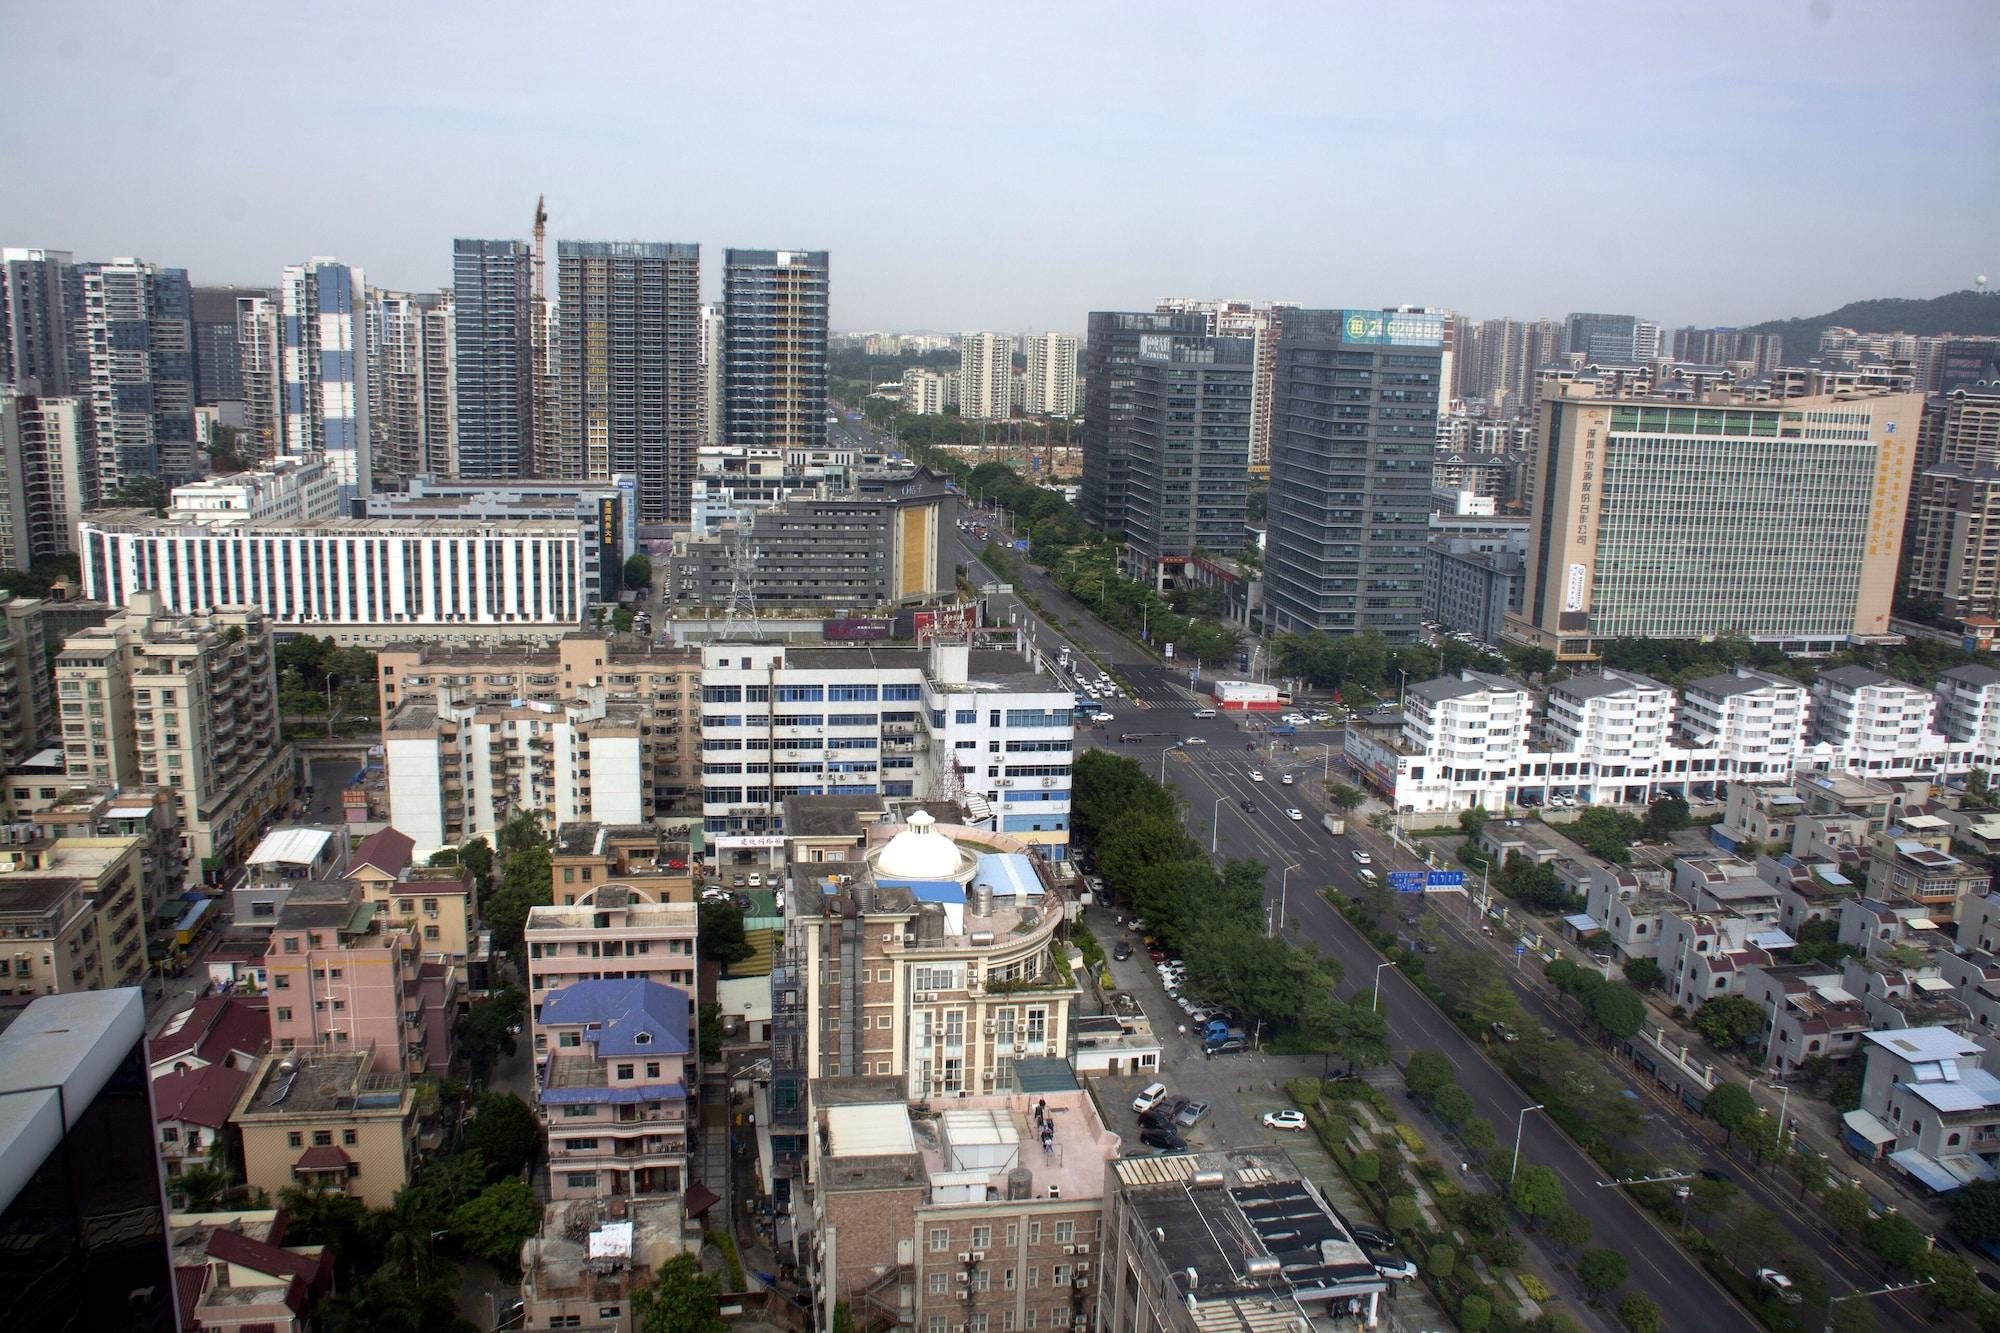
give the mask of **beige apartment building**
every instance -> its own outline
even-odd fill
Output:
[[[56,661],[55,684],[69,779],[74,786],[161,786],[176,793],[191,868],[237,863],[251,851],[266,824],[292,796],[296,778],[293,751],[278,736],[275,663],[268,621],[255,609],[216,609],[200,615],[160,615],[151,594],[139,593],[109,621],[68,637]]]
[[[351,1195],[371,1208],[387,1208],[411,1178],[417,1144],[416,1100],[411,1081],[393,1058],[379,1062],[373,1049],[340,1047],[276,1051],[265,1057],[230,1118],[241,1134],[246,1185],[275,1197],[286,1188],[321,1189]]]
[[[55,733],[52,683],[47,661],[43,603],[37,599],[18,597],[0,590],[0,766],[10,770],[41,750]]]
[[[593,636],[576,634],[548,646],[516,645],[492,651],[452,651],[440,644],[403,644],[378,654],[379,716],[387,720],[400,705],[417,700],[438,701],[440,690],[448,687],[453,699],[498,708],[559,704],[575,698],[586,687],[603,686],[609,703],[641,704],[645,715],[643,755],[649,761],[650,813],[688,809],[699,802],[701,762],[699,744],[701,656],[698,650],[655,647],[644,636]]]
[[[102,989],[102,952],[98,942],[98,917],[79,880],[64,876],[19,874],[0,880],[0,1000]]]
[[[523,933],[529,960],[531,1018],[535,1053],[538,1062],[551,1047],[541,1019],[543,1003],[548,994],[586,981],[635,979],[656,981],[691,996],[696,992],[698,909],[688,901],[661,901],[653,892],[621,880],[587,889],[577,886],[575,904],[532,907]],[[556,895],[566,897],[570,889],[558,882]]]
[[[1538,412],[1523,609],[1506,620],[1508,638],[1550,649],[1564,662],[1593,659],[1602,640],[1624,636],[1688,639],[1735,633],[1793,651],[1826,651],[1888,632],[1923,401],[1916,393],[1844,394],[1755,403],[1720,390],[1695,403],[1598,394],[1590,383],[1547,385]]]
[[[136,839],[139,843],[139,877],[142,890],[142,913],[156,936],[184,909],[179,897],[186,877],[186,853],[179,826],[179,803],[175,793],[163,788],[70,788],[65,786],[45,801],[35,796],[10,801],[11,820],[35,824],[45,836],[61,839]]]
[[[1930,402],[1924,413],[1920,470],[1913,485],[1909,507],[1909,546],[1904,565],[1905,592],[1914,601],[1936,602],[1944,614],[1954,617],[2000,615],[2000,393],[1959,390]]]
[[[0,893],[17,878],[30,884],[51,879],[73,883],[95,919],[94,944],[97,955],[97,988],[109,989],[142,984],[148,965],[145,899],[144,841],[136,837],[42,837],[0,846]]]
[[[350,854],[347,877],[361,886],[364,900],[374,905],[388,926],[415,935],[423,952],[459,964],[483,955],[478,935],[478,909],[474,882],[469,871],[457,866],[422,866],[413,862],[413,839],[389,827],[363,840]]]
[[[656,829],[646,825],[615,826],[586,822],[560,825],[551,846],[554,904],[571,906],[597,886],[617,881],[640,889],[655,903],[693,903],[696,883],[689,867],[686,844],[663,843]]]

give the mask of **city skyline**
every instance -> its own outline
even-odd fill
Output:
[[[720,293],[720,252],[731,245],[827,249],[841,269],[830,312],[834,328],[1081,330],[1087,309],[1137,309],[1170,292],[1360,306],[1416,303],[1486,317],[1631,310],[1661,322],[1736,325],[1830,309],[1852,299],[1956,291],[1994,266],[1982,220],[2000,199],[1992,173],[1966,169],[1964,150],[2000,115],[2000,96],[1982,70],[2000,28],[1988,6],[1819,5],[1764,9],[1688,4],[1612,12],[1533,4],[1502,12],[1462,8],[1210,11],[1098,8],[991,31],[946,13],[913,30],[883,11],[789,11],[768,24],[706,11],[621,15],[619,42],[601,43],[602,22],[534,23],[533,71],[519,82],[489,77],[530,26],[529,10],[466,30],[450,11],[344,10],[343,48],[428,69],[422,86],[370,78],[361,57],[306,66],[262,58],[305,39],[291,14],[235,5],[168,12],[27,4],[13,14],[23,48],[49,50],[1,91],[13,177],[0,217],[7,243],[182,267],[198,285],[272,281],[302,254],[333,254],[396,290],[431,291],[449,281],[454,237],[527,235],[537,194],[548,194],[551,239],[703,242],[703,296]],[[1865,195],[1846,173],[1773,172],[1772,155],[1809,140],[1871,164]],[[274,191],[257,164],[335,137],[365,148]],[[196,89],[207,70],[228,71],[232,102],[285,105],[286,115],[233,118],[224,136]],[[129,163],[115,211],[73,188],[77,161],[99,151]],[[972,106],[990,130],[977,182],[952,165]],[[1700,246],[1681,229],[1689,202],[1715,218],[1770,219],[1757,228],[1718,225]],[[1898,99],[1964,136],[1907,136]],[[1645,68],[1612,56],[1643,39]],[[1883,245],[1893,230],[1921,235],[1921,245]],[[928,157],[935,173],[889,170]],[[741,79],[751,54],[766,78]]]

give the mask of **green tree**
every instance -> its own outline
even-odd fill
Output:
[[[169,491],[164,481],[152,475],[139,475],[123,479],[117,488],[104,497],[104,508],[142,508],[150,511],[156,516],[164,515],[169,498]]]
[[[639,1291],[632,1301],[637,1333],[727,1333],[728,1326],[721,1317],[719,1285],[714,1277],[703,1272],[695,1256],[682,1252],[659,1269],[653,1287]]]
[[[521,1024],[526,1012],[526,996],[519,988],[509,986],[474,1004],[458,1019],[455,1028],[458,1051],[467,1063],[469,1073],[473,1081],[483,1083],[502,1054],[513,1055],[517,1044],[512,1028]]]
[[[721,898],[705,899],[699,905],[699,951],[703,957],[713,959],[726,969],[731,965],[751,958],[756,952],[746,939],[744,927],[745,913],[732,901]]]
[[[1664,978],[1664,973],[1657,962],[1649,958],[1634,958],[1623,965],[1624,979],[1630,984],[1641,989],[1650,989],[1658,986]]]
[[[1638,993],[1628,986],[1610,983],[1595,988],[1586,1000],[1586,1012],[1597,1025],[1613,1036],[1630,1037],[1637,1033],[1645,1020],[1646,1008]]]
[[[1579,1282],[1595,1297],[1602,1297],[1623,1285],[1629,1276],[1629,1267],[1625,1255],[1616,1250],[1605,1248],[1588,1250],[1580,1258],[1576,1271]]]
[[[1346,783],[1336,781],[1327,786],[1327,799],[1334,809],[1345,815],[1351,813],[1365,803],[1367,795],[1358,788]]]
[[[700,1006],[698,1016],[698,1054],[703,1065],[712,1066],[720,1063],[722,1031],[720,1003],[706,1002]]]
[[[1618,1318],[1628,1333],[1659,1333],[1663,1327],[1663,1313],[1659,1304],[1648,1295],[1635,1292],[1627,1295],[1620,1300],[1617,1306]]]
[[[1404,1074],[1406,1090],[1413,1096],[1426,1101],[1435,1097],[1438,1092],[1454,1083],[1457,1077],[1455,1068],[1447,1057],[1436,1051],[1426,1049],[1412,1052],[1405,1067]]]
[[[1523,1165],[1514,1177],[1508,1191],[1510,1199],[1521,1213],[1531,1218],[1545,1218],[1559,1208],[1568,1206],[1565,1193],[1559,1178],[1551,1168],[1537,1165]]]
[[[1730,1051],[1740,1048],[1764,1033],[1768,1026],[1763,1011],[1756,1003],[1740,996],[1722,996],[1705,1001],[1693,1016],[1691,1021],[1696,1030],[1720,1050]]]
[[[1630,814],[1604,807],[1591,807],[1583,811],[1568,831],[1573,840],[1593,854],[1616,865],[1629,862],[1631,845],[1643,832],[1641,821]]]
[[[836,1302],[833,1320],[833,1333],[854,1333],[852,1314],[849,1304],[844,1301]]]
[[[489,890],[493,863],[493,849],[482,835],[472,839],[457,849],[458,863],[473,873],[476,887],[483,898]]]
[[[169,1193],[180,1207],[189,1212],[208,1212],[218,1208],[235,1181],[233,1174],[225,1168],[211,1164],[197,1164],[186,1168],[177,1176],[169,1177],[166,1183]]]
[[[529,913],[533,907],[550,905],[553,894],[551,856],[547,845],[535,844],[509,853],[502,864],[499,883],[486,902],[482,915],[493,936],[496,948],[511,953],[518,952]],[[507,830],[503,827],[503,843]]]
[[[2000,1241],[2000,1181],[1982,1181],[1973,1182],[1953,1192],[1948,1199],[1948,1210],[1952,1229],[1962,1240],[1974,1245],[1990,1241]]]
[[[514,812],[501,825],[496,840],[499,853],[503,859],[525,850],[546,845],[546,840],[535,812],[526,808]]]
[[[1491,1122],[1483,1118],[1474,1118],[1459,1128],[1458,1133],[1461,1142],[1471,1155],[1483,1160],[1490,1158],[1499,1145],[1497,1134]]]
[[[1834,1333],[1876,1333],[1879,1323],[1872,1308],[1865,1300],[1842,1300],[1829,1308],[1827,1327]]]
[[[1826,1158],[1815,1152],[1802,1148],[1785,1156],[1785,1168],[1798,1180],[1800,1188],[1799,1198],[1803,1201],[1808,1193],[1818,1193],[1825,1189],[1829,1181],[1829,1170]]]
[[[516,1272],[522,1243],[539,1230],[543,1210],[531,1186],[514,1177],[497,1183],[450,1213],[449,1227],[468,1252],[486,1260],[508,1275]]]
[[[1689,827],[1691,821],[1690,808],[1685,798],[1677,794],[1669,793],[1657,798],[1649,805],[1643,823],[1644,834],[1650,838],[1661,838]]]
[[[1475,805],[1460,812],[1458,816],[1459,827],[1466,838],[1476,843],[1489,818],[1488,813],[1481,805]]]
[[[1309,1003],[1298,1019],[1300,1036],[1328,1053],[1341,1057],[1352,1072],[1386,1063],[1391,1052],[1384,1015],[1374,1008],[1371,992],[1359,991],[1345,1003],[1334,1001],[1329,991],[1309,998]]]
[[[1546,1231],[1551,1241],[1564,1249],[1574,1251],[1588,1244],[1593,1234],[1593,1229],[1587,1218],[1575,1207],[1567,1204],[1545,1218]]]
[[[1484,1296],[1468,1293],[1462,1299],[1458,1314],[1459,1327],[1469,1333],[1481,1333],[1489,1327],[1492,1314],[1491,1300]]]
[[[1723,1127],[1726,1132],[1725,1147],[1733,1142],[1735,1134],[1752,1120],[1759,1112],[1755,1102],[1748,1090],[1739,1084],[1725,1082],[1712,1089],[1703,1100],[1703,1115]]]
[[[640,591],[647,591],[651,589],[653,574],[653,566],[649,557],[643,553],[634,553],[624,561],[622,574],[624,587],[629,590]]]
[[[1919,1278],[1929,1278],[1933,1284],[1928,1292],[1939,1308],[1953,1310],[1971,1309],[1983,1294],[1976,1270],[1964,1259],[1942,1251],[1930,1250],[1919,1256],[1912,1268],[1912,1276]]]
[[[1434,1099],[1434,1109],[1441,1120],[1454,1127],[1467,1123],[1474,1117],[1476,1109],[1473,1097],[1462,1087],[1454,1084],[1441,1090]]]
[[[1820,1206],[1827,1218],[1843,1231],[1859,1231],[1873,1213],[1868,1196],[1860,1187],[1840,1186],[1829,1190],[1821,1197]],[[1955,1206],[1958,1198],[1977,1185],[1965,1187],[1953,1195],[1952,1201]],[[1961,1237],[1974,1243],[1986,1237],[1975,1237],[1960,1230]],[[1954,1212],[1954,1225],[1956,1230],[1956,1217]]]
[[[474,1117],[464,1130],[462,1148],[482,1154],[493,1179],[517,1175],[534,1160],[541,1141],[541,1130],[535,1114],[522,1099],[512,1093],[488,1092],[480,1097],[476,1104]]]
[[[1420,1216],[1416,1200],[1413,1195],[1399,1194],[1388,1200],[1385,1220],[1390,1232],[1405,1232],[1416,1226]]]
[[[351,1278],[377,1266],[378,1251],[371,1242],[367,1207],[357,1198],[322,1190],[285,1189],[279,1193],[278,1203],[286,1215],[286,1241],[292,1245],[325,1245],[335,1256],[340,1272]]]
[[[1381,1164],[1379,1156],[1373,1152],[1363,1152],[1355,1155],[1350,1164],[1350,1172],[1358,1182],[1365,1184],[1373,1184],[1379,1179],[1381,1172]]]
[[[1924,1233],[1907,1218],[1897,1214],[1884,1214],[1873,1217],[1862,1226],[1862,1243],[1888,1266],[1908,1271],[1928,1248]]]

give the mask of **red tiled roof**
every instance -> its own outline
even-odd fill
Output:
[[[389,827],[372,834],[356,847],[350,858],[350,869],[364,864],[398,878],[411,864],[415,842],[409,836]]]
[[[233,1051],[256,1057],[268,1050],[270,1029],[268,996],[215,995],[201,998],[184,1014],[171,1015],[148,1042],[148,1059],[151,1064],[188,1056],[194,1061],[217,1063]]]
[[[253,1072],[212,1064],[183,1072],[177,1071],[160,1076],[152,1082],[156,1120],[160,1122],[182,1122],[217,1129],[226,1124]]]
[[[278,1279],[297,1279],[309,1286],[316,1282],[328,1262],[325,1250],[316,1256],[303,1255],[228,1229],[217,1229],[210,1234],[206,1253],[213,1258]]]
[[[329,1170],[344,1169],[352,1160],[340,1147],[328,1146],[316,1146],[306,1149],[295,1165],[300,1170]]]
[[[204,1265],[176,1266],[174,1270],[176,1297],[180,1315],[179,1328],[192,1329],[198,1327],[194,1312],[207,1285],[210,1273],[208,1266]]]
[[[687,1214],[692,1217],[699,1217],[720,1200],[718,1195],[703,1183],[697,1180],[688,1189],[684,1201]]]

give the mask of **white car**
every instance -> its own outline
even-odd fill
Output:
[[[1165,1084],[1156,1082],[1144,1088],[1135,1098],[1132,1104],[1133,1112],[1142,1114],[1160,1103],[1167,1096],[1168,1090]]]
[[[1267,1128],[1298,1131],[1307,1129],[1307,1121],[1301,1111],[1295,1109],[1269,1112],[1263,1115],[1262,1124]]]
[[[1096,712],[1091,715],[1091,720],[1096,723],[1102,724],[1111,722],[1115,720],[1115,716],[1107,712]]]
[[[1378,1276],[1393,1281],[1401,1281],[1414,1280],[1418,1275],[1417,1267],[1412,1261],[1405,1259],[1401,1260],[1391,1259],[1386,1261],[1376,1260],[1375,1266]]]
[[[1360,865],[1369,865],[1372,861],[1371,854],[1364,849],[1355,849],[1350,853],[1354,862]]]
[[[1204,745],[1208,743],[1206,739],[1201,737],[1189,737],[1182,743],[1186,746],[1195,746]]]
[[[1254,769],[1249,771],[1248,776],[1250,782],[1257,783],[1262,783],[1266,780],[1261,770]]]
[[[1286,814],[1289,819],[1293,821],[1303,821],[1304,817],[1303,811],[1298,808],[1295,807],[1286,809]]]
[[[1294,775],[1288,773],[1281,775],[1280,781],[1282,785],[1294,785],[1295,781]]]
[[[1802,1299],[1790,1278],[1780,1271],[1768,1268],[1760,1268],[1757,1272],[1757,1280],[1771,1290],[1782,1301],[1788,1304],[1799,1304]]]

